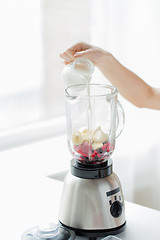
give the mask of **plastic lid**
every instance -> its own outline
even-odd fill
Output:
[[[121,239],[112,235],[110,235],[106,237],[101,240],[121,240]]]
[[[51,238],[57,236],[59,233],[58,229],[58,225],[53,223],[51,223],[47,225],[40,225],[38,226],[38,230],[37,235],[42,238]]]
[[[65,228],[58,224],[52,223],[50,223],[48,224],[36,226],[27,230],[27,231],[23,233],[22,238],[22,240],[62,240],[72,240],[75,238],[75,234],[74,231],[71,231]]]

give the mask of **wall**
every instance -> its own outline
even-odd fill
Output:
[[[149,84],[155,87],[160,87],[159,81],[160,77],[160,72],[159,70],[160,62],[159,58],[160,54],[160,17],[159,12],[160,6],[160,2],[155,0],[151,1],[139,0],[132,1],[124,0],[121,1],[103,0],[98,1],[94,0],[92,6],[92,43],[101,47],[112,53],[122,64],[133,71]],[[157,189],[160,189],[160,180],[157,174],[159,167],[160,154],[158,145],[160,134],[159,130],[160,116],[159,111],[146,109],[140,109],[134,106],[119,95],[119,99],[124,107],[126,119],[125,127],[121,136],[117,139],[115,152],[113,158],[116,169],[122,178],[123,185],[126,193],[126,198],[135,202],[158,209],[160,208],[159,199],[159,194]],[[95,74],[94,81],[106,82],[109,83],[109,81],[103,77],[101,73],[97,70]],[[156,195],[157,200],[154,199]]]

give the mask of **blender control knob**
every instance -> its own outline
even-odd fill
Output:
[[[113,203],[110,208],[110,212],[113,217],[118,218],[122,213],[122,206],[121,202],[117,201],[113,202]]]

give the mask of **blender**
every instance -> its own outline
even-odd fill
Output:
[[[65,102],[66,114],[68,147],[73,157],[71,161],[70,170],[65,178],[63,190],[61,198],[59,213],[59,221],[62,226],[75,231],[76,235],[92,238],[103,237],[112,234],[117,234],[123,231],[126,225],[124,199],[120,182],[118,177],[113,171],[113,163],[111,157],[115,147],[115,141],[122,131],[124,123],[124,112],[120,103],[117,99],[118,91],[115,87],[105,84],[94,84],[90,82],[91,74],[83,75],[78,73],[81,78],[86,79],[86,83],[75,84],[70,86],[65,89]]]
[[[25,231],[22,235],[22,240],[63,240],[86,239],[86,237],[93,240],[99,237],[104,237],[109,236],[105,239],[113,239],[112,235],[118,234],[124,230],[126,225],[124,200],[121,185],[118,177],[113,171],[113,163],[111,157],[115,147],[115,139],[119,136],[122,131],[124,123],[124,111],[119,101],[117,100],[118,90],[112,86],[104,84],[95,84],[91,83],[91,79],[94,69],[93,63],[86,59],[78,59],[66,68],[64,73],[65,87],[65,100],[67,127],[67,139],[69,149],[73,157],[70,166],[70,170],[65,178],[63,190],[60,204],[58,224],[51,223],[43,225],[35,226]]]

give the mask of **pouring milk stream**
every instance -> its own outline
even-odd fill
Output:
[[[94,70],[94,66],[92,62],[87,59],[78,58],[77,60],[65,67],[62,73],[62,77],[64,81],[65,88],[69,87],[73,85],[79,84],[83,84],[83,88],[86,84],[88,96],[88,114],[87,112],[88,118],[87,120],[88,124],[88,131],[91,131],[92,129],[92,111],[90,97],[90,83]],[[79,87],[79,90],[81,90],[81,87]]]

